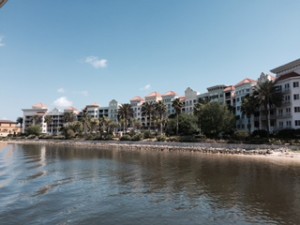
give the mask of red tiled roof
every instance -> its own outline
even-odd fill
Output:
[[[161,97],[161,94],[157,92],[153,92],[147,96],[145,97]]]
[[[176,96],[177,95],[176,92],[172,91],[170,91],[166,93],[161,96]]]
[[[249,78],[246,78],[240,82],[234,86],[237,87],[247,84],[254,83],[258,82],[255,80],[253,80]]]
[[[144,99],[139,96],[136,96],[129,101],[144,101]]]
[[[225,91],[223,92],[234,91],[235,89],[235,87],[233,86],[229,86],[223,90]]]
[[[31,107],[34,109],[47,109],[47,105],[46,105],[42,103],[38,103],[34,105]]]
[[[92,103],[92,104],[85,106],[88,107],[99,107],[100,105],[96,103]]]
[[[18,124],[16,122],[8,120],[0,120],[0,123],[13,124]]]
[[[299,77],[300,75],[300,74],[299,74],[295,72],[292,72],[281,76],[276,79],[276,82],[287,79],[293,77]]]

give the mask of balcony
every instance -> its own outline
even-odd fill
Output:
[[[289,88],[285,88],[280,91],[284,94],[289,94],[291,91],[291,89]]]
[[[282,107],[289,106],[291,105],[291,101],[287,100],[289,101],[283,101],[281,105]]]
[[[278,115],[277,116],[278,119],[282,119],[291,118],[292,117],[291,113],[287,113]]]

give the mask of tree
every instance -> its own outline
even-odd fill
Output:
[[[131,119],[133,118],[133,110],[130,104],[122,104],[118,110],[118,113],[119,119],[123,120],[123,129],[124,133],[126,131]]]
[[[76,115],[72,112],[64,112],[63,116],[65,124],[66,123],[72,122],[76,121]]]
[[[42,121],[42,116],[37,114],[33,116],[32,119],[33,125],[41,125]]]
[[[160,125],[160,135],[162,135],[163,131],[163,123],[164,125],[166,115],[167,109],[166,105],[161,101],[160,101],[155,104],[155,109],[158,115],[159,119],[159,121],[158,121]]]
[[[196,114],[198,118],[198,125],[202,132],[203,133],[207,136],[212,137],[217,137],[222,133],[229,133],[233,131],[235,127],[235,117],[233,113],[229,111],[227,107],[218,103],[214,102],[210,103],[209,103],[201,105],[198,110]]]
[[[183,135],[192,135],[199,132],[199,130],[197,124],[197,117],[193,115],[185,114],[180,114],[178,117],[178,134]],[[177,122],[176,118],[171,118],[173,119],[169,119],[167,123],[166,132],[168,135],[172,135],[177,134],[176,131]]]
[[[37,125],[31,125],[33,126],[29,126],[26,130],[26,134],[29,135],[36,135],[36,136],[40,135],[42,131],[41,126]]]
[[[247,125],[249,133],[251,132],[251,115],[255,115],[254,114],[257,110],[259,107],[259,105],[257,101],[253,95],[248,95],[243,98],[241,108],[242,113],[248,118],[248,125]]]
[[[275,82],[268,80],[264,82],[257,85],[253,94],[254,97],[259,104],[261,106],[266,117],[267,124],[267,132],[270,133],[270,112],[272,107],[280,107],[282,103],[283,99],[283,95],[281,91],[275,86]]]
[[[23,122],[23,117],[18,117],[16,121],[18,125],[19,123],[20,125],[21,131],[22,133],[23,128],[23,124],[24,120]]]
[[[87,112],[88,111],[83,111],[81,118],[81,121],[83,125],[83,129],[84,133],[88,133],[91,129],[91,119]]]
[[[172,106],[175,110],[176,114],[176,133],[178,136],[179,124],[179,115],[181,114],[183,106],[183,102],[179,100],[181,99],[178,98],[174,100],[172,104]]]
[[[146,102],[142,104],[142,109],[141,107],[142,114],[143,116],[147,116],[149,119],[148,131],[149,130],[150,130],[152,123],[152,116],[154,115],[155,109],[155,105],[151,102]]]
[[[52,116],[48,115],[46,116],[45,117],[45,121],[47,124],[47,130],[50,126],[51,128],[51,134],[53,134],[53,127],[52,123],[53,121]]]

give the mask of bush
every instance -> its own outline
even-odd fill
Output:
[[[133,136],[132,136],[131,140],[134,141],[139,141],[143,139],[143,134],[139,133],[141,134],[136,134]]]
[[[26,129],[26,134],[29,135],[33,135],[38,136],[41,132],[42,131],[41,126],[35,125],[33,125],[31,126]]]
[[[67,131],[65,133],[65,137],[66,139],[70,139],[75,138],[76,134],[75,133],[72,129],[67,129]]]
[[[237,140],[242,141],[246,140],[249,136],[249,133],[245,131],[236,131],[233,136],[234,139]]]
[[[186,136],[181,136],[179,139],[180,142],[197,142],[197,140],[194,136],[190,135]]]
[[[169,142],[179,142],[180,138],[177,136],[171,136],[173,137],[170,137],[166,140]]]
[[[274,135],[278,138],[287,139],[291,139],[296,137],[296,130],[294,129],[285,129],[278,131],[276,135]]]
[[[153,138],[153,136],[150,131],[145,131],[143,134],[144,138],[146,139]]]
[[[131,141],[131,137],[128,135],[126,134],[122,136],[122,138],[121,136],[119,140],[122,141]]]
[[[269,133],[268,135],[268,131],[264,130],[255,130],[254,132],[253,130],[252,136],[255,137],[265,138],[268,137]]]
[[[165,135],[159,135],[161,136],[157,136],[156,139],[157,141],[161,142],[165,142],[167,138],[166,137]]]

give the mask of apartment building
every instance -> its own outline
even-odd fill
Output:
[[[162,95],[162,102],[166,105],[167,111],[167,116],[174,114],[175,114],[175,110],[172,105],[174,100],[179,97],[178,96],[177,93],[173,91],[170,91]]]
[[[271,70],[276,76],[276,85],[282,92],[284,96],[283,103],[281,107],[277,109],[276,116],[277,120],[276,121],[276,129],[279,130],[288,128],[299,129],[300,127],[300,59],[296,60],[288,63],[278,67]]]
[[[41,126],[42,133],[47,133],[47,125],[45,122],[45,117],[48,111],[48,107],[44,104],[43,103],[39,103],[34,105],[33,105],[31,109],[22,109],[23,113],[23,124],[22,133],[24,133],[27,128],[33,125],[37,125]]]
[[[132,98],[130,101],[131,108],[133,109],[133,117],[138,120],[141,121],[142,125],[145,126],[145,119],[143,119],[142,112],[142,105],[145,101],[146,100],[139,96],[135,96],[137,97]]]
[[[184,103],[184,107],[182,111],[187,114],[193,114],[194,110],[195,103],[196,105],[198,101],[198,97],[199,93],[198,92],[193,90],[192,88],[188,87],[185,91],[184,99],[183,97],[182,100]]]

